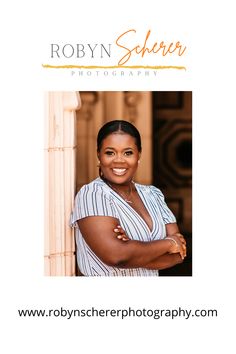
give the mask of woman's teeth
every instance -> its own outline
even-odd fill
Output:
[[[120,176],[125,174],[125,173],[127,169],[121,169],[116,168],[112,169],[113,173]]]

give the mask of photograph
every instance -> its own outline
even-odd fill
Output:
[[[192,91],[71,91],[69,92],[45,92],[45,273],[48,276],[192,276],[192,270]]]

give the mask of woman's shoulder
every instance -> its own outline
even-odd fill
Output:
[[[160,193],[162,194],[161,190],[156,187],[157,186],[151,185],[147,185],[136,183],[135,182],[136,189],[137,187],[140,191],[141,190],[153,193]]]
[[[92,189],[96,186],[101,186],[103,182],[99,177],[95,179],[88,183],[83,185],[80,189],[80,190],[87,189]]]
[[[156,198],[163,200],[164,198],[164,196],[161,190],[155,186],[153,185],[146,185],[135,183],[136,188],[140,191],[141,191],[145,194],[147,194],[151,195]]]
[[[89,216],[109,216],[117,218],[117,215],[113,205],[111,202],[109,195],[109,191],[106,191],[106,185],[99,177],[91,182],[82,186],[78,192],[75,198],[73,220],[77,220]]]
[[[108,194],[109,192],[106,187],[106,185],[102,179],[98,177],[89,183],[88,184],[84,184],[79,190],[77,194],[77,198],[78,197],[85,194],[90,195],[88,194],[99,193]]]

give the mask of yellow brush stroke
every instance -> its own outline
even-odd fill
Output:
[[[71,69],[75,68],[84,69],[171,69],[186,70],[186,67],[182,66],[138,66],[89,66],[69,65],[56,65],[42,64],[43,68],[58,69]]]

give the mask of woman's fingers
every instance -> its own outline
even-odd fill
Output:
[[[121,227],[119,224],[114,230],[114,231],[116,234],[116,238],[123,241],[128,241],[129,239],[125,233],[125,232]]]
[[[168,236],[167,239],[168,239],[172,242],[172,246],[169,253],[179,253],[182,259],[184,259],[186,256],[186,244],[185,240],[181,237],[177,236],[179,235],[173,234],[175,235]]]
[[[186,253],[187,251],[186,247],[183,243],[182,245],[182,249],[181,256],[183,260],[186,256],[188,254]]]
[[[178,237],[179,237],[180,241],[184,244],[186,245],[186,242],[183,235],[179,233],[175,233],[177,234],[173,234]]]
[[[117,235],[117,239],[119,239],[123,241],[128,241],[129,239],[124,235]]]

